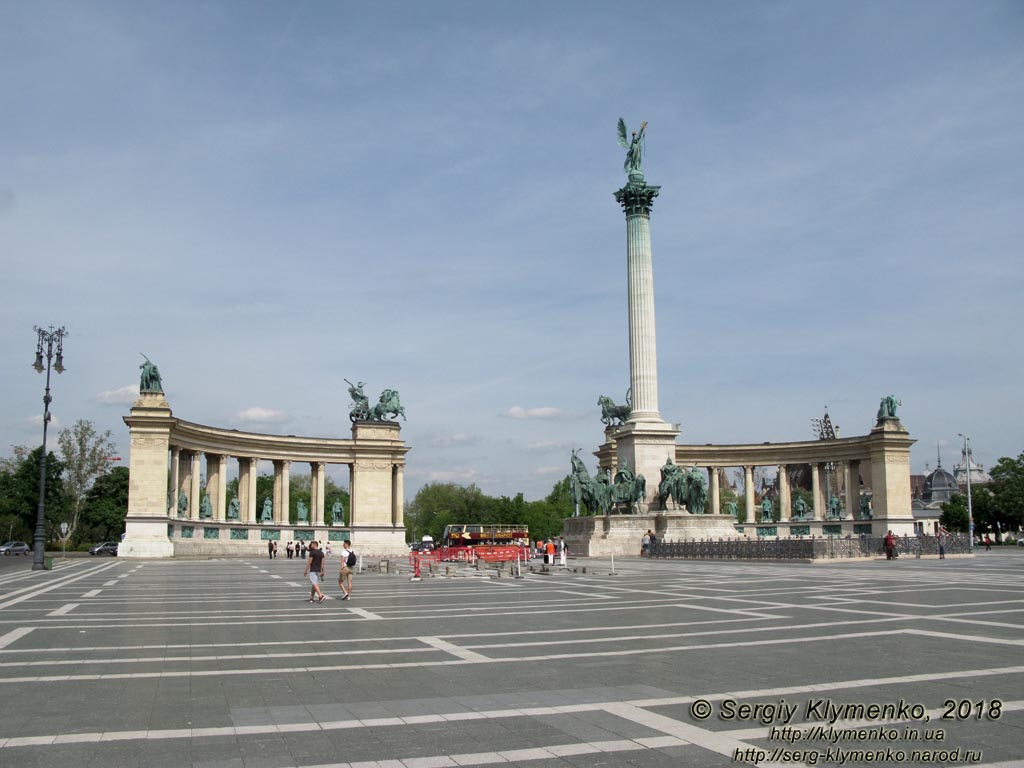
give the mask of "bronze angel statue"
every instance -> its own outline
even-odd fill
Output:
[[[642,176],[642,158],[644,143],[644,136],[647,125],[646,121],[641,123],[639,131],[632,132],[631,139],[624,121],[620,116],[618,123],[618,139],[620,146],[627,149],[624,170],[628,174],[638,174]]]

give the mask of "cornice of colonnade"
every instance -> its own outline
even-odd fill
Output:
[[[383,459],[402,466],[409,447],[402,443],[397,425],[391,428],[388,422],[373,430],[360,426],[356,427],[359,431],[356,438],[331,438],[255,433],[209,426],[172,418],[169,439],[170,447],[213,454],[297,462],[320,462],[336,464],[351,464],[358,460]]]
[[[823,440],[776,443],[718,445],[711,444],[699,445],[676,444],[675,449],[677,465],[688,465],[732,467],[737,466],[761,466],[809,464],[828,462],[868,460],[879,453],[908,452],[914,441],[902,427],[874,428],[869,435]]]

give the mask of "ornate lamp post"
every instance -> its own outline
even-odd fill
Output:
[[[959,432],[958,436],[962,437],[964,441],[964,455],[966,456],[967,470],[967,494],[968,516],[969,552],[973,553],[973,537],[974,529],[972,503],[971,482],[970,473],[971,475],[971,463],[969,447],[969,437]]]
[[[53,369],[59,374],[65,370],[63,363],[63,340],[67,332],[63,326],[55,330],[52,325],[48,330],[34,327],[38,335],[36,357],[33,367],[38,373],[46,372],[46,385],[44,397],[43,434],[42,450],[40,458],[40,487],[36,526],[34,536],[34,552],[32,570],[40,570],[45,568],[44,558],[45,540],[45,491],[47,448],[47,428],[51,417],[49,406],[52,400],[50,393],[50,373],[56,345],[56,359]],[[45,349],[45,368],[43,361]]]

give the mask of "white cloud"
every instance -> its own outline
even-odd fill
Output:
[[[557,419],[565,416],[564,412],[560,409],[553,407],[524,408],[520,406],[514,406],[509,408],[505,415],[510,418],[517,419]]]
[[[97,402],[107,405],[132,405],[139,396],[139,389],[138,385],[128,385],[114,390],[106,390],[99,393],[96,397]]]
[[[469,468],[463,468],[456,470],[433,471],[428,474],[429,481],[434,482],[445,482],[468,483],[473,481],[480,475],[476,470]]]
[[[43,421],[43,414],[38,414],[23,420],[20,425],[21,431],[33,431],[41,429]],[[50,432],[63,426],[59,419],[51,411],[49,428]]]
[[[547,476],[568,474],[567,466],[540,466],[533,471],[535,475]]]
[[[259,423],[280,423],[288,420],[288,415],[281,411],[257,406],[253,406],[245,409],[237,414],[235,418],[236,422]]]

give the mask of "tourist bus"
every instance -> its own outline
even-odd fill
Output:
[[[463,560],[478,558],[490,561],[507,560],[514,560],[518,557],[528,560],[530,543],[528,525],[482,524],[457,524],[446,526],[439,542],[440,558],[446,560]]]

